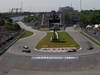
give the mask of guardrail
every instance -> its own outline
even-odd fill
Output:
[[[100,47],[100,42],[99,42],[94,38],[83,31],[80,32],[80,33],[92,41],[97,45]]]
[[[10,42],[7,42],[5,46],[3,47],[5,48],[1,48],[0,51],[0,55],[1,55],[6,52],[6,50],[10,47],[18,40],[19,40],[19,39],[22,35],[24,32],[24,30],[21,30],[18,35],[17,34],[13,40],[10,40]]]

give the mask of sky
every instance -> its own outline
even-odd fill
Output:
[[[77,10],[81,9],[80,8],[80,0],[0,0],[0,12],[6,12],[10,10],[12,8],[20,8],[22,5],[23,9],[23,10],[28,11],[39,12],[40,11],[41,12],[46,11],[44,12],[54,10],[58,10],[59,7],[72,6]],[[81,0],[82,2],[82,9],[100,9],[100,0]]]

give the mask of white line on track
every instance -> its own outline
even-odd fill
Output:
[[[51,57],[47,56],[43,56],[41,57],[32,57],[32,59],[52,59],[50,60],[55,59],[63,59],[68,60],[79,59],[79,57],[77,56],[73,56],[61,57]]]

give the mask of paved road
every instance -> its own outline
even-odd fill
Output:
[[[37,33],[32,36],[25,39],[20,40],[13,45],[5,54],[0,57],[0,75],[100,75],[100,55],[99,48],[98,48],[94,45],[95,46],[95,50],[91,51],[86,51],[85,48],[83,52],[80,51],[76,53],[40,53],[33,50],[32,54],[28,54],[22,53],[22,46],[27,44],[28,45],[32,48],[34,41],[36,41],[40,40],[39,37],[45,35],[45,33],[43,32],[39,32],[35,30],[35,32],[32,28],[31,32],[32,30],[33,32]],[[72,36],[73,36],[76,41],[82,45],[87,43],[83,43],[84,39],[78,32],[74,32],[74,34],[72,29],[71,29],[72,31],[71,32],[69,27],[66,31]],[[21,26],[29,30],[31,29],[30,27],[28,28],[23,24],[20,21]],[[52,57],[57,58],[55,59],[51,59]],[[62,57],[63,57],[63,59],[59,59]],[[37,58],[38,56],[38,59],[34,59]],[[82,40],[82,41],[80,40],[81,38]],[[74,36],[72,35],[75,34]],[[41,57],[42,59],[39,58]],[[33,41],[31,40],[35,40]],[[64,58],[65,57],[67,58]]]
[[[66,28],[66,32],[68,32],[74,39],[80,46],[82,49],[83,50],[78,51],[82,53],[85,52],[85,53],[89,51],[87,49],[91,46],[95,47],[94,48],[93,52],[94,51],[99,51],[99,49],[96,44],[95,44],[90,40],[85,37],[77,31],[75,31],[73,27],[68,27],[70,28]]]
[[[26,54],[24,55],[28,55],[27,54],[25,53],[22,52],[23,48],[23,46],[26,46],[24,45],[29,46],[30,50],[32,50],[32,53],[30,54],[28,54],[29,55],[32,55],[34,52],[33,48],[34,50],[35,48],[38,43],[46,34],[46,32],[43,32],[32,29],[29,25],[29,27],[24,24],[25,23],[19,22],[17,23],[21,26],[20,27],[28,31],[30,31],[34,33],[32,36],[22,39],[21,39],[15,43],[12,47],[9,48],[8,52],[9,52],[20,55]]]
[[[96,75],[100,75],[100,53],[98,53],[90,55],[80,56],[80,58],[79,59],[67,60],[45,60],[47,59],[42,60],[32,59],[32,57],[31,56],[27,56],[17,55],[6,52],[3,56],[0,57],[0,75],[51,75],[49,74],[56,75],[68,75],[66,74],[71,75],[94,75],[94,74]]]
[[[67,53],[45,53],[41,52],[41,53],[34,50],[32,50],[36,48],[35,47],[40,40],[46,35],[46,32],[38,31],[33,29],[29,26],[27,26],[23,23],[22,22],[18,22],[18,23],[20,26],[22,28],[28,31],[35,32],[33,33],[35,34],[30,37],[24,38],[26,39],[21,39],[17,42],[11,47],[9,48],[8,52],[19,55],[31,56],[35,57],[39,55],[42,55],[40,56],[45,55],[43,56],[47,55],[46,56],[52,55],[51,56],[55,55],[58,56],[62,55],[66,56],[66,54]],[[66,29],[66,33],[67,31],[74,39],[74,40],[78,42],[82,48],[82,50],[81,50],[76,53],[68,53],[67,55],[73,55],[71,56],[76,55],[82,55],[94,53],[99,51],[99,50],[96,46],[90,43],[89,42],[88,40],[83,37],[80,33],[75,31],[73,28],[74,27],[70,27]],[[25,47],[25,45],[29,46],[32,51],[30,54],[27,54],[22,52],[23,48],[24,45]],[[86,49],[88,48],[90,44],[93,46],[94,46],[94,50],[91,51],[91,52],[88,50]]]

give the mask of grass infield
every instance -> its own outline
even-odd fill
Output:
[[[25,31],[20,38],[23,38],[28,37],[34,34],[32,33],[34,32],[26,31]]]
[[[58,32],[59,39],[57,40],[59,41],[54,42],[50,40],[52,35],[54,34],[52,32],[48,32],[46,36],[40,41],[36,47],[37,49],[44,48],[67,48],[65,47],[72,48],[80,48],[80,47],[74,40],[67,32]]]

